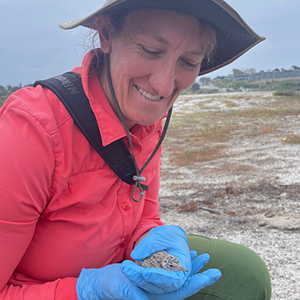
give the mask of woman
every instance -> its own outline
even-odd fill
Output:
[[[51,91],[39,85],[19,90],[7,100],[1,110],[0,119],[1,144],[0,149],[0,202],[0,231],[2,241],[0,247],[0,299],[185,299],[270,299],[270,279],[265,265],[255,253],[242,246],[198,236],[186,236],[182,228],[163,224],[159,219],[158,204],[160,149],[152,156],[153,150],[162,139],[162,120],[182,91],[190,86],[198,76],[226,65],[262,40],[244,22],[233,9],[221,0],[150,0],[107,0],[103,7],[88,17],[78,21],[62,23],[61,28],[68,29],[81,25],[97,30],[102,48],[90,52],[84,57],[82,66],[72,71],[80,74],[84,89],[97,120],[104,147],[121,138],[131,150],[137,169],[134,186],[126,184],[113,172],[83,136],[62,104]],[[142,268],[131,260],[141,260],[160,250],[165,250],[176,257],[187,271],[171,271],[154,268]]]

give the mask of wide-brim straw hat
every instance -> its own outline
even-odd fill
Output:
[[[213,52],[210,60],[204,59],[201,65],[199,76],[218,69],[232,62],[257,44],[265,39],[254,32],[246,23],[234,9],[222,0],[106,0],[105,4],[98,10],[86,17],[76,21],[64,22],[59,25],[62,29],[72,29],[81,25],[95,30],[95,17],[99,15],[114,11],[118,11],[126,9],[155,9],[170,10],[193,16],[206,21],[213,25],[216,32],[216,46]]]

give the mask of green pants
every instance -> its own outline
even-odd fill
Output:
[[[188,238],[189,245],[191,250],[196,250],[199,254],[208,253],[211,258],[205,267],[201,271],[211,268],[217,268],[221,270],[223,276],[215,283],[187,299],[192,300],[269,300],[271,297],[271,286],[269,273],[264,263],[256,253],[244,246],[222,240],[212,239],[196,235],[189,235]]]

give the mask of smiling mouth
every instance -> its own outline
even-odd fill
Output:
[[[135,86],[138,92],[142,95],[148,99],[152,101],[158,101],[162,99],[164,97],[157,95],[156,96],[149,93],[148,93],[141,88],[137,86]]]

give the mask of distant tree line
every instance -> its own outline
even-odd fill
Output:
[[[16,91],[22,87],[21,85],[17,86],[13,86],[9,85],[6,87],[5,87],[1,85],[0,86],[0,98],[2,101],[3,103],[9,96],[9,95]]]
[[[257,70],[253,68],[240,70],[241,69],[233,69],[232,71],[232,75],[238,76],[241,75],[251,75],[256,73],[276,72],[285,72],[300,71],[300,67],[294,65],[289,69],[288,69],[280,68],[282,69],[276,68],[272,70],[270,70],[264,71],[266,70],[261,70],[258,72],[257,71]]]
[[[6,99],[13,93],[23,87],[21,84],[18,86],[13,86],[9,85],[6,87],[0,85],[0,107],[1,107]]]
[[[265,80],[265,82],[256,82],[250,80],[247,82],[235,81],[234,78],[240,76],[246,76],[250,78],[254,77],[256,73],[257,74],[267,74],[271,72],[275,75],[278,73],[291,73],[291,78],[293,72],[300,72],[300,67],[294,65],[289,69],[280,69],[276,68],[273,70],[268,70],[266,71],[262,70],[258,72],[253,68],[240,70],[241,69],[233,69],[231,74],[224,76],[219,76],[213,79],[209,77],[205,76],[199,77],[189,89],[184,93],[202,93],[205,89],[205,93],[211,93],[216,92],[220,89],[225,88],[228,90],[237,91],[241,89],[250,90],[285,90],[300,91],[300,80],[296,78],[296,79],[289,78],[288,79],[289,75],[285,80],[277,82],[273,80],[269,81]]]

